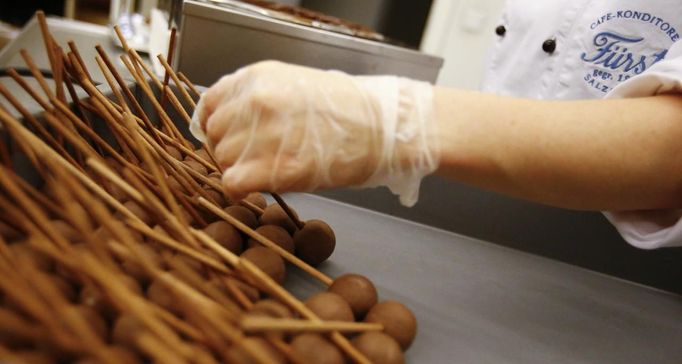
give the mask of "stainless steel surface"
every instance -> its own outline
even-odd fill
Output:
[[[637,285],[559,262],[509,249],[485,242],[315,196],[303,194],[289,194],[284,197],[303,218],[322,218],[333,227],[337,236],[337,250],[320,269],[333,276],[351,272],[365,274],[376,283],[382,299],[397,299],[414,309],[419,322],[419,332],[413,346],[407,353],[408,362],[415,363],[679,363],[682,356],[682,297]],[[303,298],[322,288],[301,272],[294,270],[290,289]]]
[[[393,74],[427,81],[434,82],[443,63],[443,59],[404,48],[308,27],[269,18],[252,13],[244,13],[214,5],[193,1],[186,1],[184,5],[182,30],[179,44],[180,48],[178,68],[199,84],[210,85],[224,74],[229,73],[243,66],[262,60],[273,59],[325,69],[337,69],[353,74]]]
[[[363,189],[338,189],[318,192],[319,195],[418,222],[554,259],[632,281],[682,294],[682,247],[651,250],[639,249],[627,244],[600,212],[567,210],[513,198],[435,176],[429,176],[422,181],[419,202],[409,209],[399,204],[399,200],[385,188]]]

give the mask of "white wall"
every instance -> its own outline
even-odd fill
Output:
[[[437,83],[441,85],[469,89],[479,89],[489,48],[496,35],[494,30],[499,24],[501,14],[505,0],[434,0],[421,45],[421,51],[443,57],[445,61]]]

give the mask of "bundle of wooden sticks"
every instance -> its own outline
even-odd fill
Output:
[[[175,73],[164,56],[158,56],[167,73],[161,81],[121,36],[125,52],[120,58],[135,82],[127,82],[100,46],[96,61],[108,85],[97,86],[73,42],[66,53],[50,35],[43,13],[38,16],[55,86],[50,85],[27,52],[20,52],[41,90],[34,89],[20,74],[10,69],[8,73],[44,110],[33,114],[0,83],[0,131],[8,136],[0,141],[0,362],[19,363],[220,363],[400,363],[416,334],[416,319],[409,309],[395,301],[378,302],[376,287],[364,276],[349,273],[334,280],[315,268],[333,252],[336,240],[330,227],[321,220],[302,221],[280,196],[272,193],[275,203],[268,205],[263,194],[253,194],[243,201],[230,201],[221,193],[220,170],[209,149],[195,144],[183,136],[200,93],[183,74]],[[328,288],[302,301],[283,288],[287,264],[295,265]],[[15,155],[22,155],[38,177],[33,180],[20,172],[28,167],[17,165]],[[173,35],[168,58],[173,55]],[[81,89],[88,97],[78,98]]]

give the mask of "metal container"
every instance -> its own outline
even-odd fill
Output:
[[[232,72],[241,67],[258,61],[271,59],[324,69],[336,69],[352,74],[392,74],[435,83],[443,62],[442,58],[429,55],[414,50],[285,21],[252,12],[196,1],[185,1],[184,6],[179,49],[178,69],[199,84],[210,85],[223,75]]]

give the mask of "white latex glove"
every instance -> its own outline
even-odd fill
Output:
[[[304,191],[345,186],[371,187],[385,185],[400,196],[401,203],[410,207],[416,203],[421,179],[438,167],[440,152],[438,143],[436,123],[433,119],[433,93],[431,84],[392,76],[353,76],[337,71],[324,71],[267,60],[244,68],[222,78],[202,96],[195,113],[191,130],[197,138],[208,143],[223,171],[223,186],[232,199],[240,199],[250,192],[261,191],[281,192],[290,191]]]

